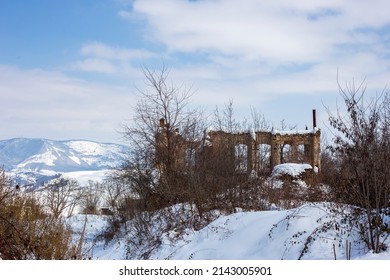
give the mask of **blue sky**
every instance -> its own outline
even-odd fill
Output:
[[[86,139],[110,142],[120,142],[122,125],[129,122],[138,97],[136,87],[143,88],[142,66],[159,69],[163,61],[171,70],[170,78],[176,83],[192,86],[195,90],[191,103],[212,113],[216,106],[221,108],[232,99],[237,118],[250,118],[251,107],[260,112],[277,128],[282,120],[300,129],[311,125],[311,109],[317,109],[319,126],[325,130],[327,115],[324,104],[334,111],[338,97],[337,75],[341,83],[366,81],[368,94],[375,94],[387,87],[390,81],[390,3],[385,0],[321,0],[317,1],[249,0],[71,0],[63,1],[41,0],[0,1],[0,139],[16,137],[41,137],[53,139]]]

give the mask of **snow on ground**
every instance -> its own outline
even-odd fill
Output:
[[[115,260],[124,259],[124,256],[126,248],[125,246],[126,244],[125,239],[121,239],[112,241],[108,246],[102,238],[97,237],[102,234],[108,225],[108,216],[100,215],[87,215],[80,214],[67,218],[66,223],[70,225],[75,234],[75,239],[77,243],[85,226],[85,232],[83,240],[84,244],[84,251],[86,258],[91,257],[95,259]]]
[[[324,203],[308,204],[295,209],[280,211],[241,212],[226,216],[222,216],[202,229],[198,231],[188,229],[181,239],[171,242],[169,238],[163,236],[161,246],[151,254],[150,259],[205,260],[252,260],[257,259],[280,260],[295,260],[300,258],[304,260],[333,260],[335,255],[337,259],[346,259],[346,241],[351,242],[352,247],[351,254],[353,259],[390,259],[390,253],[373,254],[366,251],[362,243],[359,243],[356,234],[349,235],[342,231],[330,230],[323,232],[319,230],[323,224],[329,220],[328,204]],[[88,216],[86,248],[90,247],[90,253],[93,259],[124,259],[126,251],[126,235],[107,244],[102,241],[98,242],[93,246],[92,237],[104,229],[106,216]],[[76,219],[75,227],[79,232],[84,220],[82,214],[71,219]]]

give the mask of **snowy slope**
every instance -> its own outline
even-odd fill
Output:
[[[33,171],[48,170],[58,172],[64,172],[108,169],[117,166],[123,161],[128,151],[127,147],[121,145],[108,143],[100,143],[91,141],[81,140],[58,141],[43,139],[16,138],[14,139],[4,140],[0,141],[0,164],[8,171]]]
[[[149,240],[149,244],[160,244],[150,249],[148,242],[142,243],[136,241],[131,220],[127,222],[127,230],[124,226],[118,236],[107,244],[103,241],[94,242],[93,236],[97,233],[102,232],[107,224],[105,216],[89,218],[87,229],[88,241],[86,245],[93,259],[143,259],[144,253],[148,251],[148,259],[165,260],[253,260],[261,259],[266,260],[314,260],[377,259],[390,259],[390,252],[384,252],[380,254],[374,254],[368,251],[360,235],[356,223],[350,223],[346,217],[351,209],[349,205],[339,205],[328,202],[319,202],[315,203],[307,203],[297,208],[285,210],[254,211],[242,212],[226,215],[216,210],[211,213],[211,223],[199,230],[195,230],[185,222],[193,220],[193,208],[187,204],[181,204],[170,207],[170,216],[181,222],[176,225],[170,224],[169,230],[160,231],[160,226],[165,224],[163,216],[153,214],[150,219],[152,226],[148,233],[158,238]],[[285,174],[297,176],[306,170],[312,167],[308,165],[284,164],[277,167],[274,176]],[[82,226],[84,219],[82,215],[78,215],[69,219],[74,229],[79,230]],[[137,246],[127,245],[129,238],[136,242],[131,242]],[[390,249],[390,240],[385,239],[386,246]],[[180,226],[186,224],[185,228]]]
[[[355,233],[350,234],[342,231],[332,229],[324,232],[317,230],[329,220],[328,203],[314,203],[304,205],[295,209],[275,211],[243,212],[222,216],[199,231],[188,229],[182,237],[173,242],[163,235],[161,245],[151,254],[150,259],[193,260],[253,260],[257,259],[272,260],[333,260],[335,256],[339,260],[346,260],[346,242],[351,243],[351,259],[390,259],[390,253],[373,254],[367,251]],[[87,241],[85,245],[93,259],[124,259],[126,255],[127,237],[125,233],[120,239],[115,239],[108,244],[103,241],[93,242],[94,236],[103,230],[107,224],[105,216],[88,216],[87,233]],[[75,230],[80,231],[84,222],[84,215],[77,215],[68,219]],[[342,218],[332,217],[337,220]],[[308,250],[304,251],[306,245]],[[171,234],[175,234],[174,229]],[[307,243],[307,239],[312,241]]]

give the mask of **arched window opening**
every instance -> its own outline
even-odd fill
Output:
[[[259,163],[259,170],[260,174],[263,174],[269,172],[271,168],[271,145],[267,144],[259,144],[258,148],[259,154],[258,153]]]
[[[299,146],[298,144],[297,156],[298,154],[298,163],[308,163],[308,158],[306,156],[305,150],[305,146],[304,144],[300,144]]]
[[[246,173],[248,168],[247,157],[248,159],[247,152],[248,154],[248,149],[247,145],[243,144],[239,144],[235,146],[235,157],[236,165],[235,163],[236,168],[236,172],[237,171],[240,173]]]
[[[186,165],[190,167],[195,166],[196,160],[196,153],[195,149],[191,148],[187,148],[185,152]]]
[[[285,143],[281,145],[280,159],[280,163],[287,163],[291,162],[292,149],[290,144],[286,143]]]

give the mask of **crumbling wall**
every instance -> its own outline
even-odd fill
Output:
[[[311,130],[297,131],[258,131],[235,133],[230,133],[223,131],[210,131],[205,134],[205,138],[197,144],[198,148],[197,154],[202,156],[198,156],[198,160],[213,157],[213,155],[224,155],[225,166],[229,166],[233,167],[236,164],[235,149],[238,145],[246,145],[246,171],[248,174],[254,171],[259,173],[260,169],[259,162],[260,160],[259,145],[265,144],[270,146],[270,150],[269,165],[271,169],[275,166],[281,164],[282,154],[282,147],[288,144],[291,148],[289,162],[294,163],[307,163],[316,168],[321,169],[320,151],[320,142],[321,134],[320,129],[315,127]],[[186,164],[186,147],[188,147],[184,138],[177,131],[169,132],[165,127],[164,121],[160,119],[160,127],[162,128],[156,137],[158,152],[157,165],[162,164],[165,153],[162,150],[169,146],[174,146],[170,153],[175,152],[175,163],[172,165],[181,165]],[[304,148],[303,157],[298,158],[298,149],[300,145]],[[208,145],[205,145],[206,137]]]
[[[259,171],[259,145],[264,144],[270,145],[270,165],[271,169],[275,166],[281,163],[281,149],[282,145],[287,144],[291,146],[291,163],[299,163],[298,156],[298,149],[299,145],[304,145],[304,155],[303,162],[308,163],[317,168],[320,169],[321,165],[320,158],[320,130],[316,128],[311,131],[290,131],[286,132],[268,131],[259,131],[243,133],[229,133],[221,131],[210,131],[208,135],[213,148],[217,150],[224,149],[226,150],[226,154],[233,154],[233,152],[227,150],[233,149],[238,145],[242,144],[247,146],[247,160],[248,172]]]

